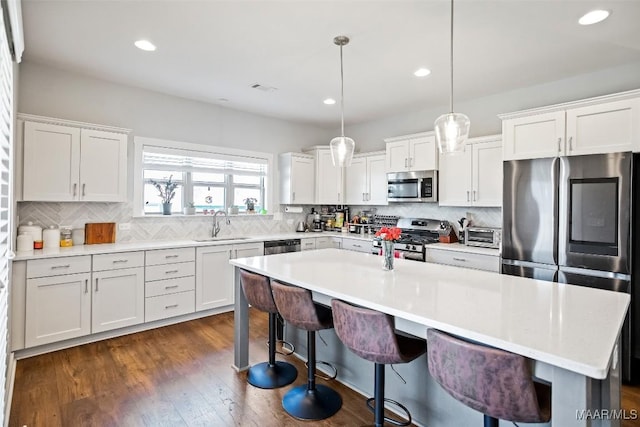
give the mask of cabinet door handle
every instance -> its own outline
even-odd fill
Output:
[[[409,160],[409,167],[413,167],[414,159],[415,158],[410,157]]]
[[[98,287],[98,283],[99,279],[97,277],[95,280],[95,292],[98,292],[99,288]]]
[[[471,201],[470,200],[470,191],[467,190],[466,192],[467,198],[467,202]]]
[[[165,290],[177,288],[180,286],[178,285],[174,285],[170,286],[165,286]]]
[[[172,258],[176,258],[180,255],[174,254],[172,255],[166,255],[165,258],[168,259]]]
[[[165,305],[165,309],[176,308],[178,307],[178,304],[174,304],[166,306]]]
[[[569,139],[569,150],[571,151],[573,150],[572,143],[573,138],[572,135]]]
[[[466,262],[467,260],[463,258],[452,257],[454,258],[451,258],[455,261]]]
[[[292,201],[295,201],[296,195],[296,194],[294,191],[292,194]]]
[[[179,272],[179,270],[168,270],[170,271],[165,271],[165,274],[174,274]]]
[[[341,194],[342,193],[338,192],[338,196],[337,200],[340,201],[341,199]]]
[[[477,201],[476,192],[477,194],[476,190],[473,190],[473,201]]]
[[[409,167],[408,166],[408,158],[405,158],[405,168]]]
[[[77,194],[77,183],[74,183],[73,186],[73,196],[75,197]]]
[[[560,138],[562,137],[558,138],[558,152],[559,152],[563,151],[561,150],[561,146],[562,138]]]
[[[361,248],[362,246],[358,244],[354,244],[353,246],[356,247]]]
[[[370,201],[370,193],[366,193],[366,201]]]
[[[86,193],[85,190],[86,185],[84,182],[82,185],[82,196],[84,197]]]
[[[88,281],[90,280],[86,279],[85,280],[85,294],[88,293]]]
[[[129,261],[126,259],[117,259],[119,260],[115,260],[111,261],[115,264],[116,263],[126,263]]]
[[[67,265],[62,265],[52,266],[51,269],[63,269],[70,268],[70,264],[65,264]]]

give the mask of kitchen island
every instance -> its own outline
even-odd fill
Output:
[[[229,262],[235,266],[235,344],[234,367],[241,372],[249,367],[248,340],[248,306],[240,286],[239,269],[244,269],[311,290],[316,301],[327,305],[333,297],[393,315],[397,329],[425,339],[427,328],[434,328],[528,357],[533,361],[535,376],[552,384],[552,426],[571,426],[620,425],[617,419],[601,419],[595,411],[620,409],[619,336],[629,302],[629,295],[456,267],[397,259],[395,271],[382,271],[380,256],[329,249],[324,250],[235,259]],[[425,356],[409,364],[396,367],[408,384],[395,386],[393,376],[387,377],[390,398],[401,401],[410,408],[417,423],[433,426],[481,425],[481,415],[458,403],[437,387],[429,375]],[[332,361],[342,371],[338,379],[369,395],[373,385],[373,368],[347,351],[333,335],[328,333],[324,335],[329,346],[318,345],[320,359]]]

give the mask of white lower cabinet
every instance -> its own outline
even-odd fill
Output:
[[[316,245],[316,238],[305,238],[301,239],[301,251],[311,250],[315,250],[317,248]]]
[[[316,238],[315,245],[315,249],[335,248],[339,249],[342,248],[342,244],[343,238],[331,236],[332,237],[320,237]]]
[[[349,238],[342,238],[342,249],[350,250],[360,252],[367,253],[371,253],[372,248],[372,244],[370,240],[365,240]]]
[[[94,255],[93,261],[91,314],[91,332],[95,333],[139,324],[144,322],[144,251],[137,252],[101,255]],[[125,265],[129,268],[121,268]],[[95,271],[99,269],[104,271]]]
[[[66,257],[28,261],[26,271],[25,346],[31,347],[86,335],[91,332],[91,296],[90,292],[91,270],[91,255],[80,257]]]
[[[195,310],[199,311],[227,306],[231,306],[234,302],[234,269],[229,263],[229,259],[264,255],[264,242],[230,245],[224,245],[196,248],[196,263],[197,267],[196,276],[195,303]]]
[[[169,249],[146,251],[145,276],[145,323],[195,312],[195,248],[179,248],[177,249]]]
[[[445,249],[425,248],[425,261],[428,262],[469,268],[495,272],[499,272],[500,265],[498,255],[493,255],[454,251]]]

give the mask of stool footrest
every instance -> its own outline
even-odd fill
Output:
[[[316,361],[316,365],[319,364],[329,367],[333,372],[333,374],[329,375],[324,375],[318,374],[318,372],[316,369],[315,373],[315,377],[328,381],[334,380],[337,376],[338,372],[337,373],[337,368],[330,363],[325,361]],[[308,367],[308,362],[305,361],[305,367],[309,368]]]
[[[396,401],[391,399],[385,398],[383,402],[389,403],[401,409],[406,415],[407,421],[402,421],[398,420],[388,417],[384,417],[384,421],[397,426],[404,427],[409,426],[412,422],[412,418],[410,413],[408,409],[403,405]],[[366,403],[369,410],[375,413],[375,408],[373,404],[375,398],[374,397],[367,399]]]
[[[276,340],[275,343],[277,344],[281,344],[281,348],[284,350],[279,350],[276,348],[275,352],[278,354],[285,356],[289,356],[295,352],[295,346],[291,343],[287,341],[283,340]],[[269,347],[269,341],[267,341],[265,346]]]

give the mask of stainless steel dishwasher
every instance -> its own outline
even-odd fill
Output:
[[[301,239],[285,239],[281,240],[264,241],[264,255],[281,254],[279,253],[297,252],[301,251]]]

